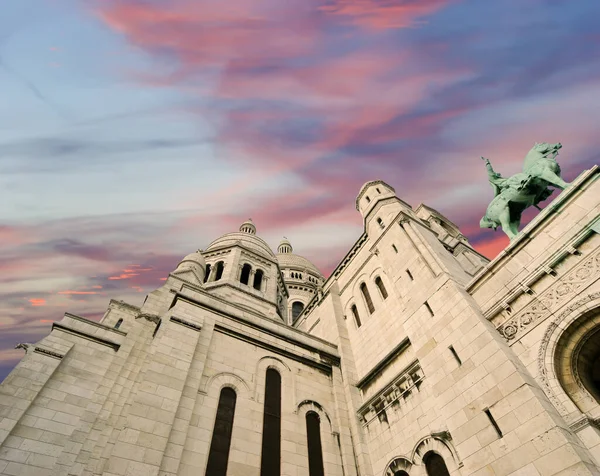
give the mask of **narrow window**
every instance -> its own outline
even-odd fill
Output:
[[[300,301],[296,301],[292,303],[292,321],[295,321],[299,316],[302,312],[304,308],[304,304]]]
[[[217,281],[221,279],[223,274],[224,268],[224,263],[221,261],[217,263],[216,268],[215,279],[213,280]]]
[[[450,476],[449,472],[442,456],[437,453],[433,451],[429,451],[424,455],[423,460],[425,464],[426,471],[428,476]]]
[[[119,329],[122,323],[123,323],[123,319],[122,318],[120,319],[115,323],[114,328],[115,329]]]
[[[413,276],[409,269],[406,269],[406,272],[411,281],[414,280]]]
[[[211,269],[211,265],[209,264],[207,264],[205,269],[205,273],[204,282],[206,283],[208,280],[210,275]]]
[[[251,268],[250,264],[247,263],[243,265],[240,278],[240,282],[243,284],[247,285],[249,282]]]
[[[352,305],[351,310],[352,313],[357,327],[359,327],[361,326],[361,322],[360,318],[356,305]]]
[[[369,196],[366,196],[367,203],[370,203],[371,200]]]
[[[381,278],[378,275],[375,280],[376,285],[378,288],[380,292],[383,299],[385,300],[388,296],[388,294],[383,282]]]
[[[378,217],[377,219],[377,223],[378,223],[381,229],[385,229],[383,228],[385,227],[382,219]]]
[[[375,310],[371,297],[366,284],[363,282],[360,286],[361,291],[366,303],[369,313],[372,314]]]
[[[156,326],[154,332],[153,330],[153,335],[152,337],[154,338],[158,332],[160,328],[162,321],[162,319],[161,319]]]
[[[449,349],[453,355],[457,362],[459,366],[462,365],[462,362],[456,351],[452,345],[448,347],[450,348]]]
[[[431,316],[434,316],[434,313],[432,309],[426,300],[424,304],[426,308]]]
[[[261,290],[262,283],[263,277],[263,271],[261,270],[257,270],[254,277],[253,285],[254,289]]]
[[[484,411],[497,433],[499,438],[502,438],[503,436],[502,432],[498,425],[493,416],[488,408],[487,407]]]
[[[307,441],[309,465],[309,476],[324,476],[324,469],[320,429],[320,419],[317,413],[310,410],[306,415],[307,437]]]
[[[206,472],[206,476],[226,476],[228,463],[236,401],[236,392],[227,386],[221,390],[210,448]]]
[[[261,459],[261,476],[280,476],[281,436],[281,376],[275,369],[269,368],[266,373],[263,427],[262,452]]]
[[[376,190],[380,195],[381,193],[381,192],[379,188],[376,188]]]
[[[396,244],[392,244],[392,247],[396,254],[397,252],[398,254],[398,250],[396,246],[394,245]]]

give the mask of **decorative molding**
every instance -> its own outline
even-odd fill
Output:
[[[508,341],[517,341],[538,324],[544,320],[563,304],[569,301],[582,289],[590,285],[600,275],[600,250],[581,262],[582,263],[570,270],[566,276],[557,281],[538,297],[534,299],[513,317],[506,321],[497,328],[498,332]]]
[[[175,316],[171,316],[169,321],[179,324],[183,326],[197,331],[201,331],[202,327],[201,325],[183,319]]]
[[[273,266],[273,262],[271,261],[267,261],[266,259],[262,258],[262,255],[258,255],[257,253],[247,251],[246,249],[242,249],[241,252],[241,256],[251,259],[263,265],[267,268],[271,268]]]
[[[600,292],[589,294],[567,307],[557,316],[551,321],[542,338],[538,353],[538,372],[544,391],[555,406],[564,415],[566,411],[564,405],[558,399],[550,386],[546,368],[545,355],[554,331],[558,328],[562,321],[566,319],[573,312],[590,302],[600,298]]]
[[[365,427],[377,418],[381,421],[386,420],[385,413],[388,408],[393,405],[400,405],[401,399],[405,399],[414,389],[418,390],[424,378],[424,374],[417,359],[415,360],[380,391],[370,398],[358,409],[357,414],[359,419]]]
[[[35,353],[37,353],[61,360],[64,356],[65,355],[36,346],[34,350]]]
[[[572,431],[577,433],[578,432],[589,426],[593,427],[600,430],[600,419],[591,419],[587,417],[584,417],[570,424],[569,426]]]

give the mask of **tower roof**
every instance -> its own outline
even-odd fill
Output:
[[[367,182],[366,182],[361,188],[356,199],[356,209],[359,210],[359,202],[368,188],[374,185],[383,185],[393,193],[395,193],[395,189],[391,186],[385,182],[381,180],[375,180]]]

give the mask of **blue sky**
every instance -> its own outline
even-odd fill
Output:
[[[415,206],[424,201],[457,223],[480,252],[492,257],[507,244],[503,234],[477,228],[492,193],[479,157],[485,154],[502,174],[516,173],[533,142],[563,142],[559,162],[568,181],[598,161],[597,113],[600,96],[600,35],[597,29],[600,3],[592,0],[502,0],[497,2],[429,0],[292,0],[284,3],[273,0],[147,0],[22,0],[5,3],[0,20],[0,321],[0,377],[4,376],[22,355],[13,345],[37,340],[67,311],[99,319],[111,297],[138,304],[184,256],[252,217],[260,233],[275,249],[282,236],[288,236],[297,252],[309,258],[327,275],[361,233],[361,220],[352,203],[362,183],[381,177],[395,187],[399,196]]]

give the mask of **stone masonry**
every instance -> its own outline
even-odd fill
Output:
[[[23,343],[24,358],[0,386],[0,474],[20,476],[98,475],[113,476],[293,476],[600,475],[600,168],[595,167],[584,172],[558,196],[491,262],[474,250],[455,224],[425,204],[414,209],[395,195],[394,189],[382,181],[367,182],[360,191],[355,204],[364,221],[364,232],[327,280],[284,239],[275,254],[258,235],[251,220],[182,260],[161,287],[148,295],[141,308],[113,299],[100,323],[67,313],[37,344]]]

